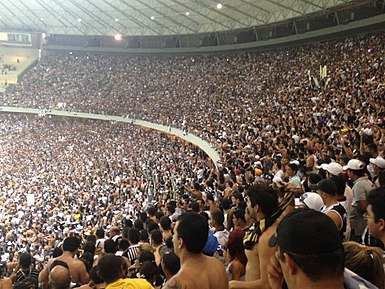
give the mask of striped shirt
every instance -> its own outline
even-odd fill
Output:
[[[127,257],[132,265],[134,262],[137,258],[138,253],[139,249],[139,244],[134,244],[136,245],[131,245],[128,249],[123,252],[123,256]]]
[[[38,288],[38,277],[39,273],[35,268],[31,267],[32,268],[28,271],[30,272],[25,272],[21,269],[18,270],[16,274],[16,281],[21,282],[26,282],[29,288],[33,288],[32,285],[35,288]]]

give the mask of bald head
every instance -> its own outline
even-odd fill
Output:
[[[50,288],[53,289],[66,289],[70,288],[71,279],[69,270],[66,268],[62,266],[56,266],[50,271],[49,278]]]
[[[115,226],[112,226],[110,229],[110,237],[112,237],[119,234],[120,232],[120,231],[119,227]]]

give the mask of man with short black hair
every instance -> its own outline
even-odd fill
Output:
[[[77,255],[81,242],[79,238],[75,236],[71,236],[66,238],[63,243],[63,254],[60,256],[50,261],[43,270],[39,273],[39,282],[45,284],[45,289],[48,284],[49,270],[51,263],[57,260],[67,263],[70,273],[72,283],[83,284],[87,284],[89,281],[89,276],[84,263],[79,260],[73,258]]]
[[[340,235],[341,241],[345,241],[345,236],[347,224],[347,220],[346,211],[344,207],[338,202],[337,187],[333,180],[329,179],[324,179],[317,184],[313,187],[316,191],[321,197],[324,203],[324,207],[320,211],[330,217],[336,225]]]
[[[368,229],[370,234],[380,240],[385,245],[385,189],[384,187],[378,188],[371,191],[368,195],[367,202],[368,202],[367,213],[365,216],[367,220]]]
[[[95,234],[97,239],[96,242],[96,247],[100,247],[100,248],[104,249],[104,243],[106,239],[105,236],[105,232],[101,227],[99,230],[98,228]]]
[[[127,257],[132,266],[133,263],[134,265],[134,262],[137,257],[138,252],[139,248],[140,234],[139,230],[135,228],[131,228],[128,233],[128,240],[130,244],[130,245],[127,250],[126,249],[123,253],[123,256]]]
[[[302,289],[329,288],[338,289],[369,288],[376,288],[375,286],[348,270],[344,268],[344,249],[336,227],[333,221],[324,214],[310,209],[298,209],[288,214],[278,225],[276,234],[272,236],[269,242],[269,246],[273,247],[277,246],[277,251],[275,255],[271,257],[270,262],[267,268],[269,283],[272,289],[281,289],[285,280],[288,289]]]
[[[39,272],[33,267],[32,262],[32,256],[30,253],[26,252],[20,255],[18,259],[19,259],[18,265],[19,269],[17,270],[15,268],[15,273],[13,273],[10,277],[13,283],[16,282],[23,282],[27,284],[29,288],[38,288],[38,278]]]
[[[212,225],[215,229],[214,235],[217,239],[219,244],[220,244],[221,248],[225,248],[227,242],[229,237],[229,233],[225,227],[224,226],[224,214],[219,209],[211,214],[211,219],[212,219],[211,223]]]
[[[206,256],[202,253],[208,237],[208,224],[205,218],[195,212],[187,212],[179,217],[175,225],[173,239],[175,253],[180,257],[181,267],[178,273],[169,280],[164,287],[165,289],[178,288],[201,289],[224,289],[228,288],[228,284],[226,272],[224,267],[219,261],[214,258]]]
[[[245,281],[238,281],[234,280],[230,281],[230,289],[241,289],[268,288],[268,281],[266,267],[269,262],[270,258],[274,253],[276,249],[268,247],[268,242],[270,238],[275,232],[276,227],[278,223],[279,212],[278,198],[273,188],[265,184],[256,184],[247,189],[247,208],[255,222],[253,225],[247,228],[243,242],[245,249],[245,253],[248,260],[246,267]]]
[[[104,281],[106,285],[106,289],[153,289],[150,283],[146,280],[141,278],[131,279],[127,278],[123,279],[124,277],[124,262],[122,258],[113,254],[104,254],[100,259],[97,266],[99,275]]]
[[[157,229],[158,230],[153,230],[150,235],[150,243],[152,246],[154,250],[155,261],[158,267],[160,265],[161,261],[161,257],[163,253],[167,248],[164,244],[163,241],[162,233],[161,231]]]
[[[154,206],[150,206],[146,211],[147,213],[147,217],[153,221],[156,222],[156,214],[157,210],[156,209]]]

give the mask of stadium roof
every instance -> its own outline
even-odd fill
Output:
[[[83,35],[114,35],[118,33],[124,35],[175,35],[222,31],[265,25],[286,20],[329,9],[336,6],[349,4],[358,1],[344,0],[205,0],[0,0],[0,30],[7,31],[27,31],[44,32],[52,34]]]

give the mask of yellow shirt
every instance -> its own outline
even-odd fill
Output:
[[[106,289],[154,289],[148,281],[144,279],[139,278],[137,279],[133,279],[127,278],[125,279],[119,279],[116,281],[107,285]]]

